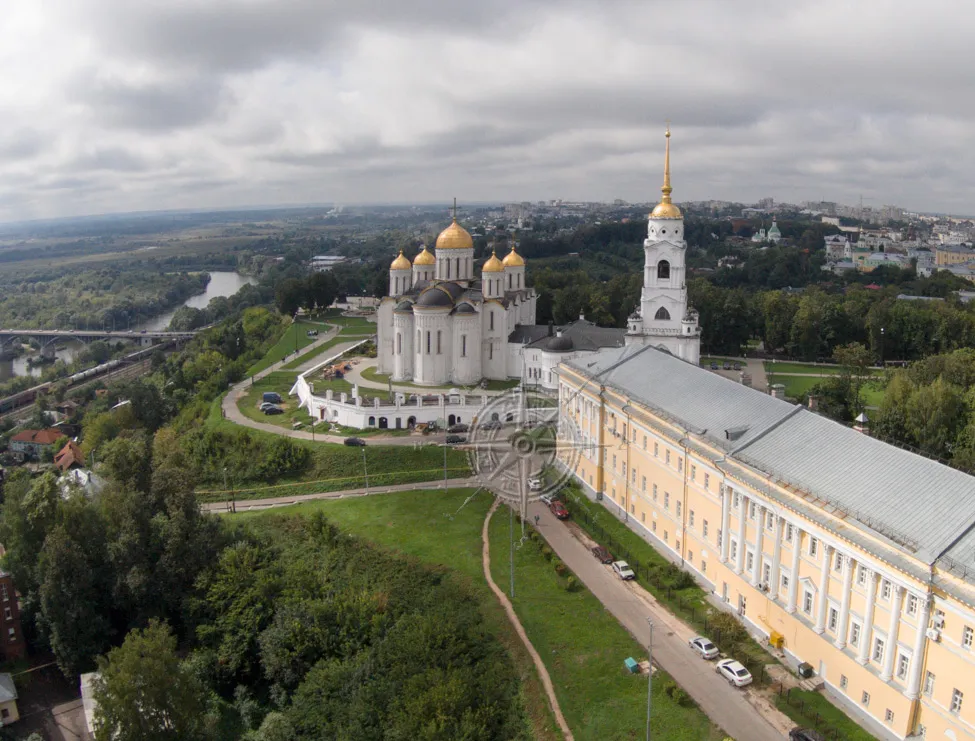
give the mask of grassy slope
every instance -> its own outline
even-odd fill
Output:
[[[549,669],[562,705],[576,738],[605,740],[643,738],[646,691],[645,679],[624,673],[622,660],[628,656],[640,657],[641,648],[588,591],[566,592],[549,564],[532,546],[526,545],[517,552],[516,580],[522,591],[515,605],[530,637]],[[411,492],[340,501],[307,503],[288,509],[288,514],[321,511],[340,527],[359,536],[432,564],[446,565],[466,579],[482,600],[482,609],[496,635],[507,645],[523,679],[523,696],[538,739],[558,738],[530,661],[483,579],[480,557],[480,530],[491,498],[483,492],[462,507],[471,490],[451,490],[447,492]],[[703,741],[718,741],[723,736],[695,707],[679,708],[663,692],[664,681],[656,681],[654,696],[655,738]],[[494,518],[491,531],[493,575],[497,583],[507,585],[508,522],[503,509]],[[268,517],[269,513],[249,513],[243,517]]]
[[[315,337],[308,337],[306,333],[310,330],[324,331],[325,327],[319,323],[313,323],[300,320],[291,324],[279,340],[268,352],[263,358],[248,369],[247,374],[253,375],[281,360],[290,354],[307,346],[319,338]]]

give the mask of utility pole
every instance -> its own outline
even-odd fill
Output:
[[[651,741],[651,706],[652,684],[652,645],[654,624],[651,618],[646,618],[650,628],[650,641],[648,645],[648,683],[647,706],[646,741]]]
[[[365,485],[365,493],[368,494],[368,479],[367,466],[366,461],[365,446],[361,447],[364,471]]]

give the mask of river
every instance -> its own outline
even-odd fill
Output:
[[[201,309],[206,307],[212,298],[232,296],[245,285],[256,283],[256,279],[235,272],[223,271],[210,271],[210,279],[204,293],[194,295],[184,302],[183,306]],[[28,356],[24,355],[10,360],[0,360],[0,382],[19,376],[28,375],[39,377],[46,366],[42,365],[28,366]],[[175,313],[176,308],[163,314],[131,327],[137,331],[141,330],[154,331],[165,330]],[[84,346],[81,342],[74,340],[65,340],[58,343],[61,348],[55,351],[55,357],[69,363]]]

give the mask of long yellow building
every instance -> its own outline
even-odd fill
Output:
[[[831,694],[880,738],[975,739],[975,478],[879,441],[798,406],[735,383],[653,347],[635,344],[559,365],[560,414],[578,454],[563,458],[590,497],[600,501],[659,551],[691,572],[712,594],[716,604],[736,613],[754,634],[784,636],[784,651],[793,665],[808,661]]]

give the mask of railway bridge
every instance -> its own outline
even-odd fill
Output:
[[[181,342],[193,337],[198,330],[181,332],[134,330],[109,331],[99,330],[69,330],[19,329],[0,329],[0,357],[6,355],[15,342],[33,339],[40,341],[41,355],[52,356],[57,342],[65,339],[76,340],[86,344],[96,340],[123,341],[135,342],[142,347],[148,347],[163,342]]]

